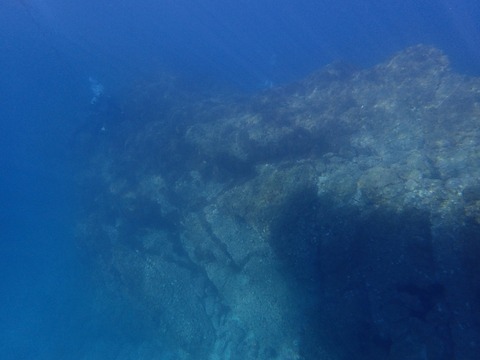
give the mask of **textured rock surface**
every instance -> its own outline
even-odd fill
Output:
[[[78,229],[80,241],[94,254],[101,278],[140,305],[146,317],[157,319],[153,335],[167,339],[177,358],[190,359],[477,359],[480,347],[480,80],[453,74],[443,53],[433,48],[416,45],[373,68],[359,71],[340,64],[331,65],[298,83],[246,98],[201,96],[170,88],[171,80],[139,86],[124,105],[123,116],[102,135],[82,134],[83,145],[97,143],[80,179],[85,189],[85,217]]]

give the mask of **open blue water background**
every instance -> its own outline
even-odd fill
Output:
[[[0,359],[75,359],[74,351],[87,342],[92,325],[84,326],[89,316],[91,296],[73,237],[78,200],[73,177],[75,167],[69,148],[72,134],[84,121],[91,107],[90,76],[103,84],[106,94],[113,96],[136,79],[157,71],[168,70],[179,74],[195,84],[215,84],[252,91],[298,79],[335,60],[343,60],[360,67],[370,66],[382,61],[395,52],[417,43],[432,44],[446,52],[458,72],[480,76],[480,2],[473,0],[406,0],[402,1],[344,0],[235,0],[116,0],[5,0],[0,3]],[[109,331],[108,324],[101,324],[102,331]]]

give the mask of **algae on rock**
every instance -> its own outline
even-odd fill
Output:
[[[449,68],[448,59],[436,48],[420,45],[402,51],[383,64],[362,71],[336,64],[295,83],[250,96],[201,96],[172,86],[171,78],[135,89],[117,126],[96,148],[81,177],[87,206],[78,237],[95,258],[101,278],[118,283],[116,288],[142,306],[145,316],[158,318],[158,331],[177,353],[176,357],[190,360],[225,359],[390,359],[421,358],[474,360],[480,352],[480,261],[480,191],[480,79],[457,75]]]

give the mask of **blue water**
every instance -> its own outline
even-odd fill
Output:
[[[80,126],[92,107],[91,78],[101,83],[107,96],[114,96],[136,79],[164,70],[179,74],[196,85],[217,84],[250,92],[296,80],[335,60],[343,60],[359,67],[371,66],[384,60],[393,53],[413,44],[428,43],[441,49],[450,57],[455,71],[480,76],[480,2],[473,0],[406,0],[402,1],[312,0],[204,0],[125,0],[109,1],[87,0],[7,0],[0,3],[0,300],[0,359],[75,359],[75,349],[81,349],[94,332],[118,335],[105,318],[94,324],[85,321],[92,313],[88,275],[73,236],[78,205],[73,176],[76,168],[70,150],[72,133]]]

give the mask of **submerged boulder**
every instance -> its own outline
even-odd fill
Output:
[[[446,57],[436,48],[420,45],[402,51],[386,62],[365,71],[334,64],[294,84],[249,96],[187,94],[184,90],[172,90],[171,81],[148,84],[130,96],[118,125],[96,142],[96,148],[80,177],[85,199],[85,215],[80,224],[79,239],[92,256],[105,283],[141,306],[146,317],[158,319],[150,334],[162,337],[179,359],[279,359],[475,359],[480,352],[480,150],[480,79],[461,76],[452,71]]]

